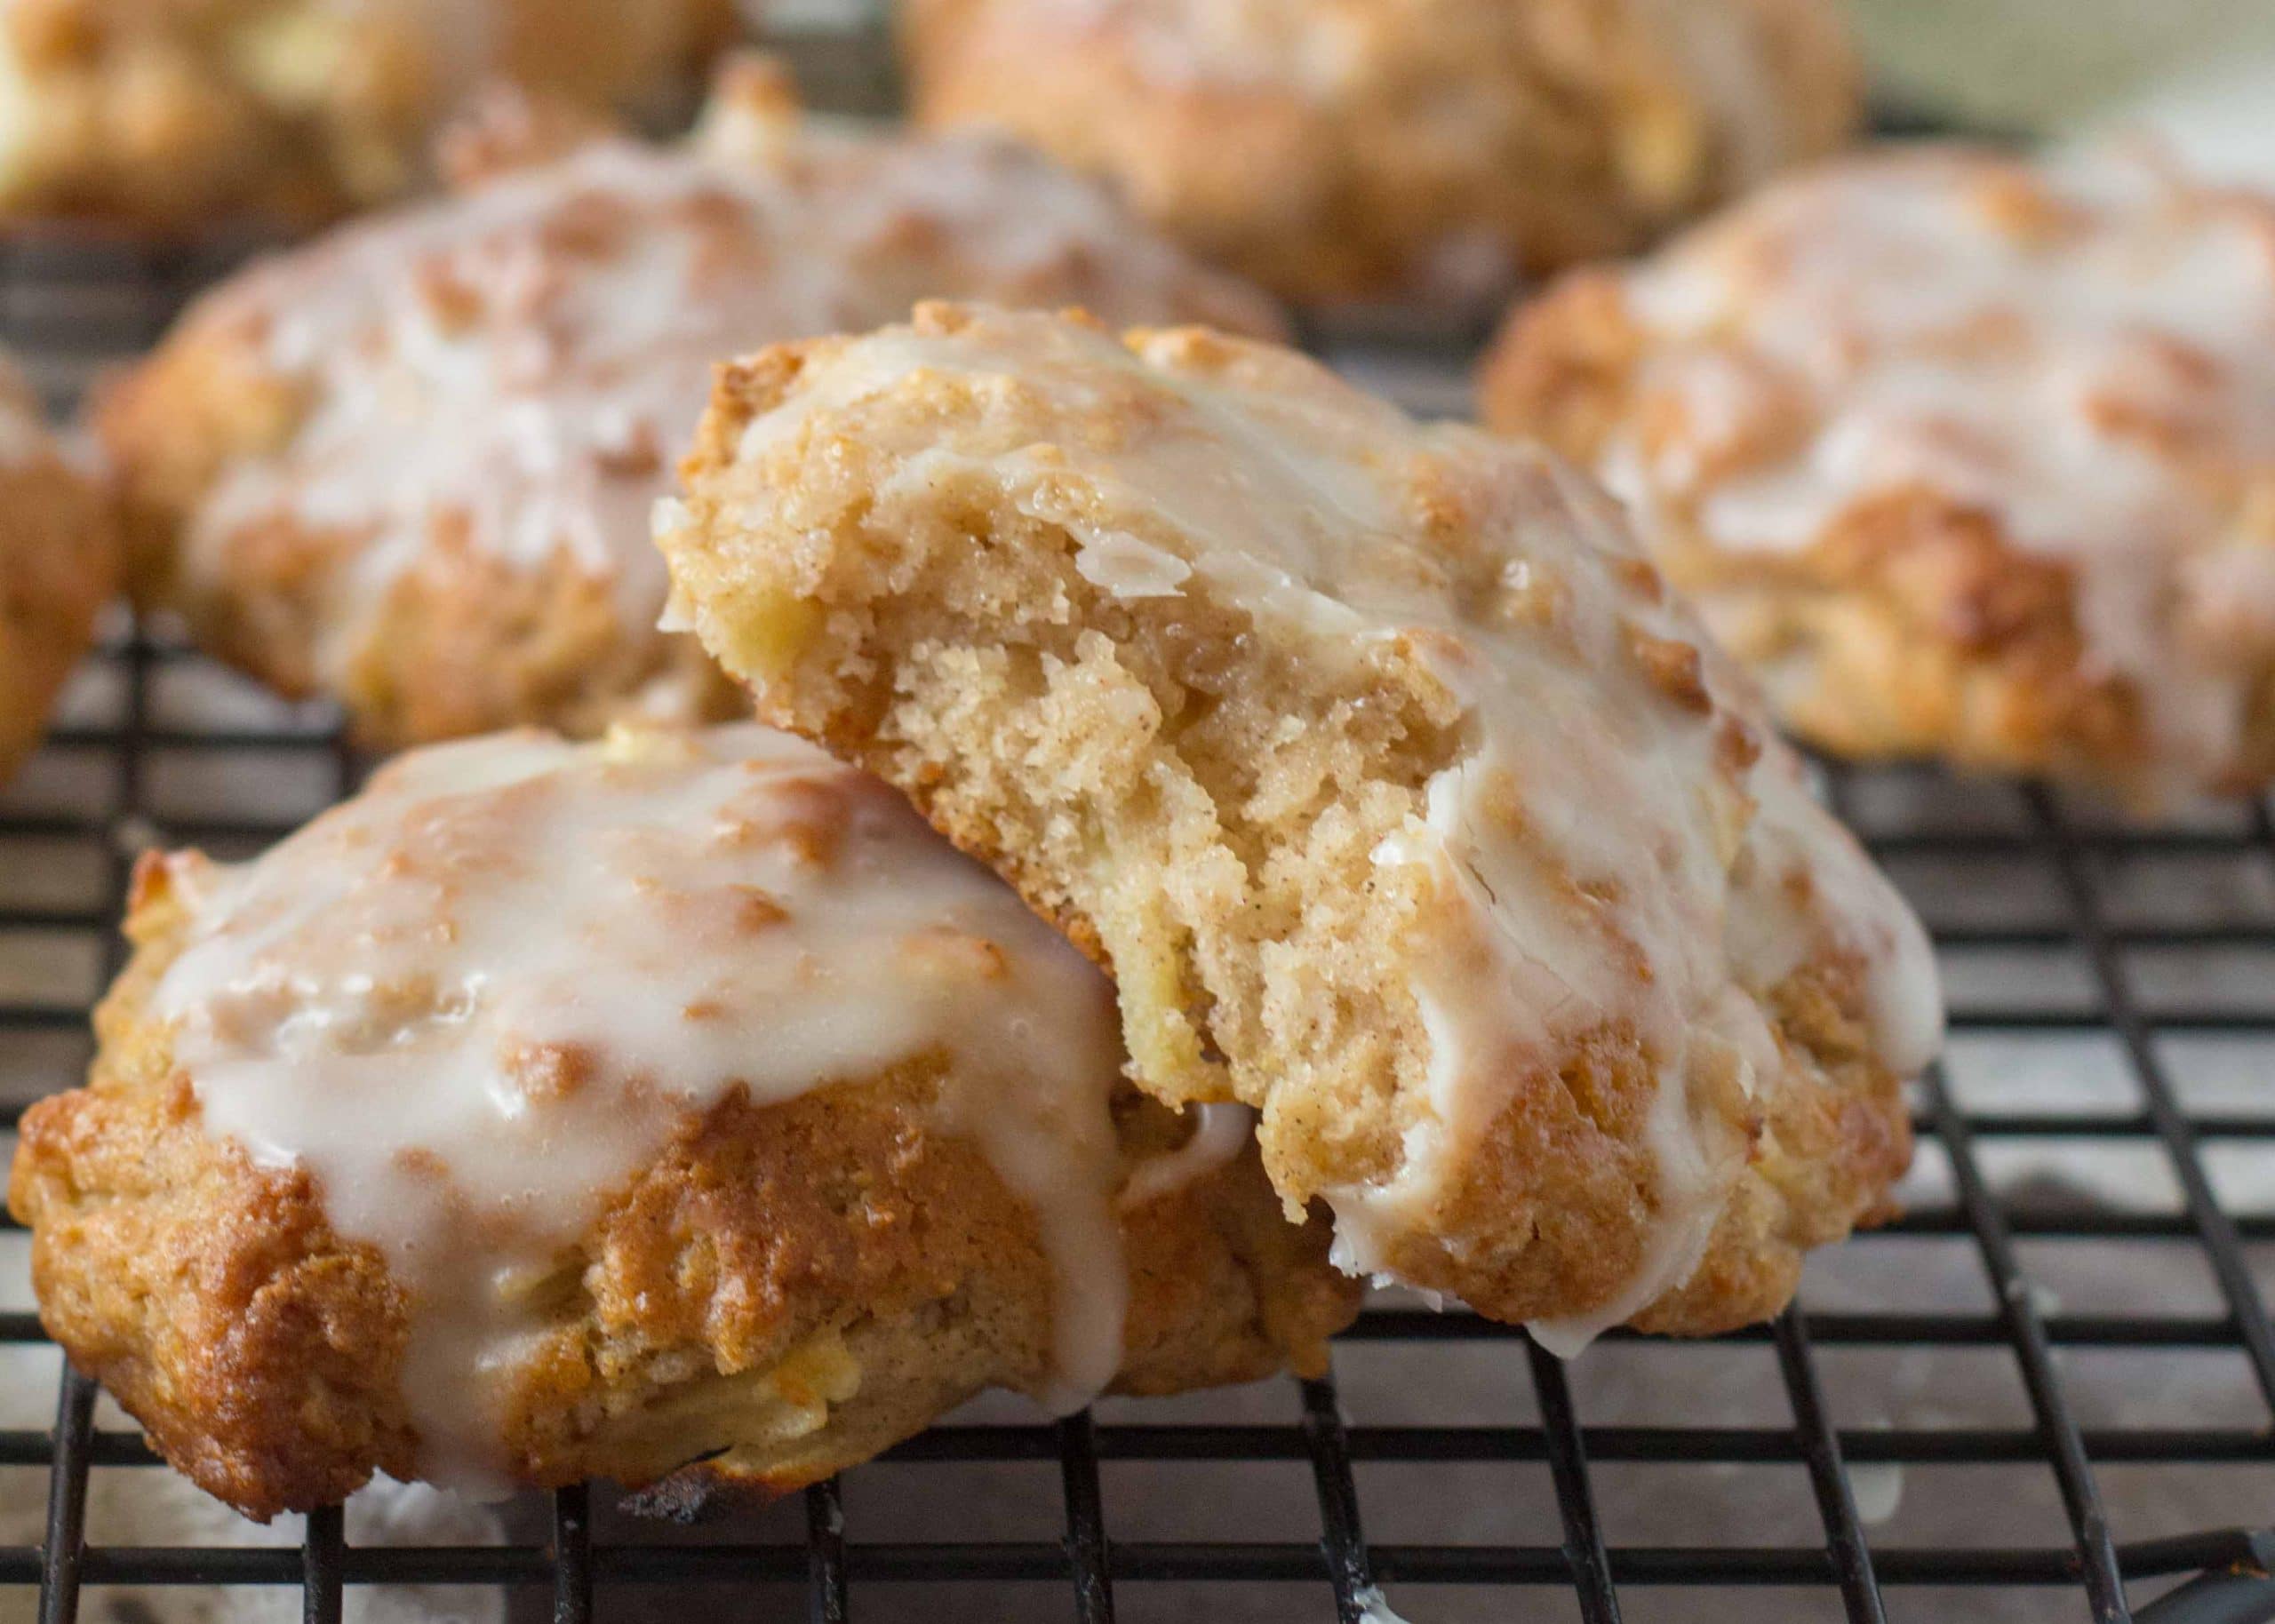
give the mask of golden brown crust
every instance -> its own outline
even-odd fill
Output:
[[[1855,59],[1835,8],[1818,0],[1688,0],[1672,9],[1648,0],[1236,0],[1082,6],[1066,0],[921,0],[903,10],[904,40],[917,115],[933,123],[981,122],[1008,128],[1068,163],[1113,177],[1146,216],[1194,247],[1300,302],[1490,295],[1511,276],[1625,250],[1787,163],[1832,149],[1853,130],[1860,95]]]
[[[1959,152],[1885,155],[1832,169],[1738,210],[1641,270],[1583,269],[1513,313],[1478,379],[1482,417],[1621,481],[1656,561],[1733,653],[1755,672],[1787,728],[1824,750],[1864,760],[1938,756],[1968,768],[2079,780],[2148,808],[2194,792],[2247,792],[2275,777],[2275,601],[2251,555],[2275,551],[2275,466],[2251,425],[2264,409],[2265,360],[2243,336],[2208,369],[2184,329],[2229,321],[2214,285],[2135,295],[2113,265],[2127,243],[2218,247],[2226,230],[2275,239],[2275,204],[2159,183],[2149,200],[2080,211],[2048,176],[2015,161]],[[1895,397],[1901,367],[1914,366],[1917,432],[1957,448],[1908,482],[1870,483],[1877,452],[1856,406],[1884,366]],[[2087,463],[2130,469],[2144,458],[2164,482],[2127,538],[2097,540],[2113,502],[2088,476],[2009,470],[2007,439],[2084,445]],[[1818,493],[1825,521],[1797,542],[1744,534],[1743,521],[1712,516],[1717,491],[1782,480]],[[2079,265],[2102,288],[2063,294],[2026,283],[1977,291],[1968,255],[2000,265]],[[1691,288],[1707,329],[1668,331],[1639,307],[1640,283]],[[1953,286],[1943,327],[1902,328],[1907,277],[1934,283],[1947,261]],[[1909,248],[1874,254],[1875,199],[1926,201]],[[1851,264],[1806,282],[1793,246],[1847,228],[1861,244]],[[1701,419],[1682,396],[1681,369],[1714,367],[1740,405]],[[1839,376],[1828,383],[1793,365],[1796,334],[1814,334]],[[2012,426],[1971,444],[1966,412],[1979,400],[2012,414]],[[2036,301],[2087,312],[2042,337],[2032,326]],[[2079,421],[2040,381],[2074,368]],[[2160,693],[2196,720],[2159,721]],[[2067,529],[2024,535],[2022,511]],[[1815,303],[1804,308],[1784,293],[1790,274]],[[2162,260],[2136,252],[2146,283]]]
[[[1883,991],[1934,1001],[1925,940],[1887,887],[1784,773],[1742,681],[1686,640],[1649,568],[1630,554],[1614,565],[1635,674],[1576,652],[1597,593],[1595,537],[1553,471],[1456,431],[1421,431],[1282,354],[1203,333],[1131,334],[1131,366],[1068,324],[927,306],[907,329],[771,350],[729,368],[688,464],[686,513],[662,535],[682,603],[727,669],[751,684],[762,715],[885,777],[1115,975],[1138,1082],[1169,1100],[1238,1097],[1262,1107],[1265,1168],[1281,1192],[1353,1213],[1374,1267],[1505,1319],[1573,1318],[1600,1311],[1647,1271],[1671,1201],[1652,1118],[1667,1075],[1620,998],[1576,971],[1604,1019],[1545,1043],[1493,1031],[1467,1051],[1433,1031],[1417,990],[1438,980],[1444,1019],[1526,1001],[1465,888],[1417,884],[1413,865],[1383,855],[1441,822],[1440,796],[1493,784],[1491,735],[1446,679],[1493,663],[1544,674],[1543,704],[1597,715],[1611,750],[1711,752],[1680,807],[1726,774],[1770,810],[1722,828],[1732,883],[1709,955],[1766,1021],[1768,1050],[1738,1059],[1699,1045],[1680,1085],[1705,1144],[1729,1144],[1738,1167],[1690,1284],[1616,1315],[1657,1330],[1709,1333],[1772,1314],[1792,1296],[1803,1252],[1880,1214],[1911,1150],[1897,1073],[1932,1037],[1892,1038]],[[1460,824],[1506,819],[1533,887],[1570,895],[1572,911],[1529,913],[1543,965],[1571,950],[1545,921],[1617,909],[1624,879],[1561,872],[1570,818],[1616,818],[1508,768],[1506,800],[1484,795]],[[1696,972],[1695,941],[1658,939],[1659,959],[1608,927],[1630,954],[1604,974],[1643,987]],[[1442,1131],[1464,1148],[1437,1185],[1409,1193],[1415,1145]],[[1385,578],[1412,620],[1379,624],[1341,593]],[[1135,543],[1156,569],[1113,592],[1112,546]],[[1538,617],[1541,641],[1499,645],[1486,626]],[[1756,955],[1749,939],[1792,927],[1792,955]],[[1240,584],[1287,578],[1294,610]],[[1256,537],[1325,531],[1315,553]],[[1433,592],[1448,581],[1465,594],[1442,623]],[[1469,1087],[1497,1103],[1481,1122],[1460,1098]]]
[[[782,1493],[869,1457],[987,1385],[1040,1389],[1049,1374],[1051,1282],[1029,1210],[1005,1190],[978,1150],[929,1124],[938,1063],[919,1062],[771,1107],[733,1095],[684,1132],[592,1225],[547,1288],[559,1294],[550,1329],[515,1388],[504,1443],[510,1475],[542,1485],[604,1476],[635,1488],[702,1460],[701,1478]],[[256,1167],[235,1143],[212,1138],[148,1004],[180,940],[185,916],[153,864],[129,921],[139,951],[97,1016],[101,1047],[89,1087],[38,1103],[26,1116],[11,1186],[11,1209],[34,1230],[34,1278],[47,1330],[148,1429],[156,1448],[202,1486],[255,1517],[336,1501],[377,1471],[415,1477],[419,1448],[398,1388],[408,1333],[406,1306],[379,1252],[335,1235],[306,1173]],[[1157,1393],[1323,1366],[1325,1340],[1356,1311],[1356,1290],[1326,1265],[1324,1225],[1288,1225],[1250,1152],[1129,1214],[1124,1225],[1131,1285],[1121,1392]],[[1176,1118],[1132,1097],[1119,1112],[1126,1152],[1155,1152],[1175,1142]]]
[[[272,521],[247,527],[235,540],[232,590],[177,600],[147,584],[166,567],[164,551],[140,550],[135,582],[149,602],[194,602],[193,625],[201,648],[289,697],[345,697],[359,739],[379,748],[467,736],[539,720],[578,737],[593,736],[629,715],[692,723],[730,719],[746,708],[739,694],[688,639],[627,633],[612,583],[563,559],[545,571],[529,571],[444,538],[364,611],[364,631],[338,676],[329,681],[319,664],[342,579],[352,572],[358,538]]]
[[[0,378],[0,413],[12,418],[0,431],[24,443],[0,461],[0,784],[37,746],[58,692],[91,643],[97,614],[116,589],[119,565],[116,525],[109,498],[96,482],[61,461],[34,419],[35,404],[10,374]]]
[[[97,0],[20,0],[0,20],[0,58],[12,71],[10,137],[0,144],[0,213],[172,233],[204,232],[233,221],[301,227],[407,192],[423,177],[422,154],[439,123],[479,81],[493,77],[595,110],[651,102],[689,86],[734,28],[731,0],[443,0],[443,4],[350,8],[269,0],[206,0],[193,7]]]

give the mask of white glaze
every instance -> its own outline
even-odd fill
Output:
[[[477,1486],[494,1466],[502,1398],[548,1310],[529,1297],[603,1208],[685,1126],[738,1087],[764,1104],[935,1053],[950,1062],[938,1127],[978,1142],[1010,1190],[1033,1206],[1056,1283],[1051,1405],[1078,1408],[1119,1366],[1127,1287],[1116,1217],[1120,1154],[1107,1103],[1121,1065],[1110,990],[1098,972],[887,790],[802,744],[753,725],[693,736],[635,733],[580,748],[537,734],[503,736],[399,757],[360,795],[246,866],[173,858],[172,876],[192,912],[187,941],[155,996],[211,1133],[236,1141],[263,1166],[307,1166],[339,1233],[379,1246],[412,1300],[404,1392],[422,1441],[422,1475]]]
[[[1131,1210],[1175,1193],[1229,1163],[1253,1139],[1257,1115],[1250,1108],[1230,1103],[1209,1103],[1187,1108],[1195,1119],[1192,1134],[1176,1150],[1142,1164],[1133,1171],[1120,1196],[1122,1209]]]
[[[191,593],[227,593],[234,555],[276,521],[355,538],[352,561],[333,585],[319,673],[336,684],[358,662],[393,585],[445,550],[463,545],[518,574],[575,569],[609,586],[628,637],[649,634],[667,592],[646,521],[702,410],[716,361],[769,342],[896,320],[919,298],[946,292],[1018,302],[1081,303],[1131,322],[1205,318],[1250,329],[1272,325],[1271,309],[1246,290],[1202,272],[1135,226],[1101,189],[1007,143],[971,133],[902,138],[801,125],[793,111],[727,108],[714,113],[713,147],[672,150],[609,139],[537,169],[496,178],[464,196],[379,219],[259,267],[201,305],[188,331],[223,338],[236,364],[306,406],[282,445],[231,462],[190,521],[181,565]]]
[[[2113,153],[2039,169],[1955,152],[1918,152],[1852,164],[1778,187],[1627,279],[1629,307],[1651,334],[1635,409],[1606,448],[1598,470],[1652,527],[1692,522],[1707,541],[1731,551],[1800,551],[1832,531],[1860,502],[1912,487],[1989,513],[2016,547],[2071,563],[2092,674],[2124,676],[2142,693],[2175,779],[2201,783],[2235,757],[2250,674],[2275,657],[2275,198],[2192,187]]]
[[[1379,1587],[1367,1585],[1357,1588],[1353,1597],[1363,1624],[1406,1624],[1406,1620],[1392,1610]]]
[[[1924,1065],[1941,1038],[1941,1007],[1933,962],[1918,921],[1846,833],[1807,796],[1792,756],[1771,739],[1750,769],[1722,745],[1728,725],[1768,732],[1747,689],[1706,655],[1711,714],[1671,698],[1630,650],[1637,634],[1696,645],[1703,636],[1686,609],[1637,584],[1640,558],[1614,504],[1553,458],[1453,426],[1422,426],[1290,354],[1248,353],[1226,383],[1187,361],[1188,335],[1144,337],[1134,354],[1101,332],[1042,318],[981,313],[959,331],[896,328],[812,356],[786,403],[748,426],[740,455],[762,459],[864,399],[922,373],[988,380],[981,394],[1049,402],[1065,426],[1007,452],[970,452],[927,420],[877,462],[880,513],[977,482],[1018,512],[1062,522],[1087,552],[1106,533],[1165,554],[1322,662],[1363,662],[1394,642],[1421,656],[1467,712],[1462,755],[1427,784],[1426,809],[1375,852],[1378,868],[1419,886],[1411,982],[1430,1039],[1427,1099],[1388,1182],[1330,1190],[1339,1264],[1356,1273],[1384,1270],[1385,1234],[1428,1230],[1436,1204],[1524,1077],[1597,1028],[1632,1031],[1661,1083],[1644,1141],[1656,1171],[1643,1267],[1601,1313],[1543,1330],[1566,1349],[1687,1278],[1745,1159],[1747,1146],[1693,1100],[1694,1089],[1734,1074],[1746,1088],[1775,1085],[1789,1065],[1759,1001],[1802,963],[1833,951],[1855,956],[1865,975],[1876,1047],[1899,1073]],[[1457,593],[1414,516],[1453,503],[1508,547],[1511,586],[1553,607],[1546,620],[1497,612],[1493,595]]]

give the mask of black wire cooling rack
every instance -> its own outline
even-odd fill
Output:
[[[1570,1366],[1475,1317],[1380,1300],[1338,1343],[1335,1377],[1169,1401],[1114,1401],[1055,1424],[987,1404],[789,1503],[684,1530],[631,1519],[603,1485],[523,1498],[481,1544],[350,1542],[340,1509],[310,1515],[296,1544],[132,1544],[90,1522],[99,1487],[164,1478],[167,1469],[60,1359],[52,1426],[0,1430],[0,1474],[46,1473],[44,1537],[0,1546],[0,1615],[135,1623],[164,1618],[164,1599],[220,1586],[331,1621],[382,1587],[443,1585],[489,1594],[501,1620],[738,1618],[1146,1620],[2092,1620],[2258,1624],[2275,1612],[2275,825],[2263,801],[2154,829],[2125,828],[2040,789],[1953,783],[1927,771],[1827,772],[1827,789],[1934,927],[1953,1001],[1952,1051],[1913,1096],[1921,1153],[1900,1219],[1813,1260],[1799,1307],[1766,1328],[1700,1343],[1612,1335]],[[135,855],[157,843],[249,855],[355,786],[361,768],[328,714],[260,701],[153,629],[122,626],[88,667],[47,750],[0,803],[0,1077],[11,1129],[24,1103],[84,1074],[90,1007],[122,957],[115,928]],[[0,247],[0,323],[53,401],[73,399],[102,359],[133,354],[235,250],[101,249],[23,241]],[[1459,411],[1478,336],[1307,334],[1329,361],[1423,410]],[[0,1310],[0,1353],[44,1346],[34,1313]]]

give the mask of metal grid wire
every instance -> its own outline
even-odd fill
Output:
[[[1278,1384],[1244,1397],[1109,1404],[1054,1424],[984,1408],[762,1517],[668,1531],[623,1517],[604,1488],[526,1498],[487,1544],[350,1544],[339,1509],[309,1516],[298,1546],[133,1545],[90,1537],[90,1493],[104,1478],[164,1469],[84,1379],[62,1367],[52,1426],[0,1430],[0,1470],[46,1470],[44,1537],[0,1548],[0,1606],[36,1588],[42,1624],[62,1624],[115,1587],[298,1588],[307,1620],[338,1620],[356,1591],[395,1584],[500,1587],[509,1620],[682,1619],[706,1598],[733,1617],[1376,1620],[1389,1597],[1410,1619],[2108,1620],[2232,1624],[2275,1618],[2275,824],[2264,802],[2155,830],[2122,827],[2043,790],[1955,784],[1927,771],[1827,772],[1828,792],[1929,917],[1954,994],[1952,1055],[1915,1094],[1921,1160],[1900,1219],[1813,1261],[1800,1307],[1768,1326],[1706,1343],[1666,1343],[1616,1333],[1569,1367],[1508,1328],[1393,1300],[1376,1302],[1338,1345],[1336,1379]],[[47,752],[0,805],[0,1078],[13,1105],[80,1079],[91,1003],[122,958],[115,927],[135,854],[161,842],[244,856],[355,787],[361,768],[328,714],[256,701],[156,631],[123,626],[88,669]],[[55,399],[75,396],[100,359],[138,350],[218,259],[175,253],[97,266],[34,245],[0,253],[0,322]],[[1426,411],[1459,410],[1472,335],[1313,334],[1308,341],[1345,371]],[[1012,1473],[1019,1517],[956,1520]],[[43,1343],[36,1316],[0,1311],[0,1352]]]

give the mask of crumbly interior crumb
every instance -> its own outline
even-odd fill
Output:
[[[740,612],[708,617],[803,632],[789,679],[760,690],[767,719],[850,744],[863,764],[906,786],[952,839],[1010,869],[1022,891],[1114,972],[1136,1072],[1155,1094],[1178,1100],[1241,1099],[1273,1113],[1273,1174],[1302,1190],[1391,1170],[1404,1111],[1419,1097],[1427,1053],[1398,936],[1407,897],[1370,854],[1421,809],[1424,786],[1459,752],[1451,697],[1393,662],[1326,674],[1254,628],[1240,608],[1204,596],[1120,599],[1077,569],[1080,543],[1064,528],[994,506],[940,499],[882,532],[862,529],[857,482],[848,481],[828,569],[847,574],[875,567],[893,590],[857,603],[834,594],[819,625],[775,583],[746,581]],[[1022,618],[1020,641],[999,640],[1007,604],[1050,606]],[[906,651],[881,668],[877,649]]]

